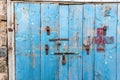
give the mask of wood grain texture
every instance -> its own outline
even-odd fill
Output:
[[[119,80],[120,78],[120,71],[119,73],[120,67],[120,13],[119,8],[120,10],[120,4],[118,4],[118,19],[117,32],[117,80]]]
[[[83,28],[83,80],[94,80],[94,62],[95,64],[94,57],[95,57],[94,54],[95,56],[94,49],[94,45],[92,44],[92,40],[94,36],[94,29],[95,25],[94,27],[95,15],[95,5],[90,4],[86,4],[85,6],[84,4],[84,13]],[[87,54],[86,46],[89,45],[89,50]]]
[[[40,31],[40,4],[26,4],[28,3],[24,4],[22,3],[20,4],[16,3],[15,6],[15,13],[17,17],[16,16],[16,20],[18,27],[18,31],[16,33],[15,38],[16,36],[15,42],[16,40],[16,50],[15,48],[16,52],[16,80],[22,80],[20,79],[25,80],[27,79],[32,80],[40,80],[40,76],[36,76],[36,72],[38,74],[40,74],[40,66],[41,68],[40,61],[40,50],[38,48],[40,45],[40,33],[39,35]]]
[[[97,53],[99,52],[95,51],[95,76],[96,78],[94,79],[104,79],[115,80],[116,78],[116,33],[117,17],[117,4],[106,4],[102,5],[96,5],[96,17],[95,30],[97,33],[96,29],[99,28],[103,27],[105,24],[107,27],[106,35],[104,36],[113,36],[114,38],[114,43],[112,44],[106,44],[105,47],[105,52]],[[96,51],[96,47],[95,45],[95,49]],[[97,34],[96,32],[95,34]],[[98,15],[99,14],[101,15]]]
[[[15,80],[15,55],[14,52],[15,54],[14,50],[14,24],[11,23],[14,23],[14,15],[13,17],[14,13],[14,10],[13,3],[10,2],[10,0],[7,0],[7,32],[8,38],[7,42],[8,40],[7,46],[8,52],[7,50],[8,54],[8,59],[9,73],[9,80]],[[11,32],[10,33],[8,29],[12,29],[13,31]]]
[[[82,5],[69,5],[69,52],[71,52],[78,53],[77,57],[76,55],[70,55],[69,58],[69,80],[81,80],[82,78],[82,57],[81,59],[82,55],[82,46],[81,48],[82,44],[82,24],[83,16]]]
[[[68,33],[69,28],[68,30],[69,26],[68,27],[69,23],[68,21],[69,17],[69,6],[67,5],[63,5],[59,6],[59,17],[60,31],[60,38],[68,38],[69,36],[69,31]],[[69,64],[68,60],[69,56],[67,55],[65,56],[66,60],[66,64],[64,66],[62,63],[62,56],[60,56],[59,65],[59,80],[68,80],[68,72]],[[61,44],[60,48],[60,52],[68,52],[68,47],[69,47],[68,45],[68,41],[64,41],[60,42]]]
[[[74,80],[119,80],[119,74],[120,76],[119,69],[119,23],[119,8],[118,4],[91,4],[63,5],[59,5],[56,3],[40,3],[42,4],[36,3],[15,3],[16,25],[18,27],[16,31],[15,38],[15,42],[16,42],[15,46],[16,62],[16,79],[19,80]],[[103,52],[98,52],[97,49],[97,44],[96,44],[92,41],[95,36],[97,36],[97,28],[103,28],[103,26],[107,26],[106,36],[113,36],[114,38],[114,43],[112,44],[105,44],[105,51]],[[65,56],[66,60],[66,64],[64,66],[62,63],[62,56],[60,55],[54,55],[55,52],[65,52],[73,52],[77,54],[78,55],[67,55]],[[68,41],[58,41],[61,43],[60,48],[60,50],[57,50],[57,42],[52,42],[48,40],[50,39],[54,39],[56,38],[67,38],[70,40]],[[90,41],[89,53],[88,55],[85,49],[84,45],[88,45]],[[46,28],[48,25],[50,28],[50,35],[47,35]],[[45,45],[48,45],[49,47],[48,55],[46,55]],[[11,37],[10,39],[9,46],[12,39],[13,41],[13,36],[11,40]],[[9,36],[12,35],[10,32]],[[12,77],[10,80],[14,79]],[[14,52],[10,52],[8,53],[12,53]],[[118,24],[117,22],[118,19]]]
[[[41,80],[58,80],[58,74],[59,66],[58,68],[59,64],[59,60],[57,56],[53,55],[56,51],[57,53],[57,46],[56,42],[49,42],[49,38],[50,39],[58,38],[59,32],[59,9],[58,4],[51,4],[47,3],[49,4],[41,4],[41,46],[43,50],[41,50]],[[46,26],[49,26],[50,28],[50,35],[47,35],[46,30]],[[46,45],[50,46],[49,47],[48,55],[46,55],[45,46]]]
[[[37,1],[42,2],[55,1],[57,1],[62,2],[60,1],[67,2],[120,2],[120,0],[10,0],[13,1],[26,1],[39,2]]]

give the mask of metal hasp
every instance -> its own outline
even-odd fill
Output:
[[[105,44],[113,44],[114,42],[114,37],[113,36],[107,37],[106,36],[107,27],[105,26],[102,28],[97,28],[97,35],[98,36],[94,37],[93,42],[97,44],[97,51],[100,52],[105,51]]]
[[[50,27],[48,26],[46,26],[46,29],[47,35],[50,35]]]
[[[72,55],[77,53],[71,52],[60,52],[59,53],[59,49],[61,45],[60,41],[69,41],[69,39],[67,38],[56,38],[54,39],[49,39],[50,42],[56,42],[57,44],[57,50],[58,52],[55,52],[54,55],[62,55],[62,64],[65,65],[66,64],[66,60],[65,55]]]
[[[70,52],[55,52],[54,55],[62,55],[62,64],[65,65],[66,64],[66,60],[65,55],[74,55],[78,53]]]

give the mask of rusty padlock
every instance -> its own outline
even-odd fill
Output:
[[[65,65],[66,64],[66,60],[65,55],[62,55],[62,65]]]

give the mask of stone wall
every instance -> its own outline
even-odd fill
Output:
[[[6,31],[7,25],[7,13],[6,4],[6,0],[0,0],[0,80],[8,80],[8,76],[7,73],[8,75],[7,70],[8,72],[7,68],[8,70],[7,65],[7,29]]]

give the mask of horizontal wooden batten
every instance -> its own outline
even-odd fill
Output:
[[[85,4],[119,4],[120,2],[120,1],[81,1],[73,0],[75,1],[65,0],[67,1],[61,0],[62,1],[58,0],[47,0],[49,1],[43,0],[45,1],[39,0],[12,0],[10,1],[14,3],[15,2],[23,2],[27,3],[25,2],[34,3],[49,3],[53,4],[66,5],[70,5],[68,4],[73,5],[77,5],[80,4],[78,5],[82,4],[80,5]]]

